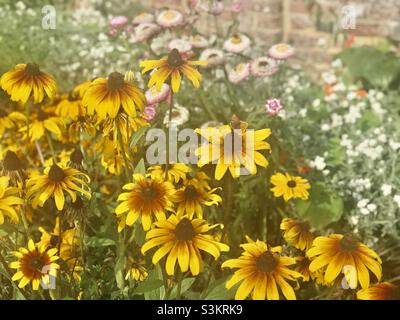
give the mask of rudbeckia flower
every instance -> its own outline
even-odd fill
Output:
[[[275,197],[279,197],[283,196],[284,200],[287,201],[293,198],[299,198],[304,200],[308,200],[309,194],[308,189],[310,189],[310,185],[307,180],[301,177],[297,176],[292,176],[286,173],[285,175],[281,173],[276,173],[271,178],[271,183],[275,186],[271,190],[274,194]]]
[[[325,281],[329,283],[334,281],[344,271],[343,267],[351,267],[354,271],[353,277],[358,281],[363,289],[369,288],[370,280],[369,269],[374,274],[378,281],[381,279],[382,272],[381,261],[380,257],[373,251],[350,235],[333,234],[327,237],[317,237],[313,242],[313,246],[307,251],[306,256],[312,260],[309,268],[312,273],[320,269],[326,267],[324,274]]]
[[[182,180],[183,182],[186,178],[186,175],[191,172],[191,168],[186,165],[182,163],[172,163],[168,165],[168,171],[167,177],[168,181],[175,182],[173,183],[178,183]],[[166,167],[167,167],[164,163],[164,165],[156,165],[149,167],[149,169],[151,177],[155,178],[160,177],[165,177],[166,171]]]
[[[70,118],[75,121],[80,117],[84,117],[86,114],[86,110],[82,104],[81,98],[72,92],[66,96],[64,96],[58,104],[56,108],[56,114],[63,118],[63,119],[67,119]]]
[[[130,267],[125,277],[125,280],[131,279],[137,282],[141,282],[147,278],[148,274],[147,270],[146,269],[141,263],[134,261],[131,258],[130,261]]]
[[[13,223],[18,223],[19,219],[16,209],[21,205],[25,202],[21,199],[19,195],[20,193],[20,189],[13,187],[9,187],[9,182],[10,178],[6,176],[2,176],[4,177],[0,177],[0,225],[4,224],[4,217],[6,216],[10,218]]]
[[[55,96],[57,89],[55,80],[52,76],[41,71],[38,65],[33,63],[26,64],[17,64],[14,69],[11,70],[2,75],[0,82],[1,87],[11,96],[11,100],[15,101],[19,101],[25,104],[33,93],[33,101],[36,105],[44,100],[45,96],[51,99]]]
[[[364,300],[400,300],[400,288],[388,282],[384,282],[382,283],[374,284],[369,287],[365,289],[362,289],[357,292],[357,299]]]
[[[183,73],[192,83],[196,88],[199,88],[201,80],[201,74],[194,68],[191,66],[204,65],[207,63],[203,61],[192,61],[184,60],[177,49],[172,49],[168,56],[159,60],[152,60],[142,61],[139,66],[143,68],[142,74],[157,68],[157,70],[152,73],[148,85],[149,89],[154,85],[156,85],[157,90],[160,91],[164,82],[171,76],[171,86],[174,93],[178,92],[181,84],[181,73]]]
[[[272,247],[261,241],[254,241],[247,237],[248,243],[240,245],[244,251],[239,258],[227,260],[222,264],[222,268],[239,268],[225,285],[228,290],[241,281],[241,283],[237,290],[235,297],[236,300],[244,300],[252,293],[253,300],[279,300],[280,297],[278,287],[286,299],[295,301],[296,297],[293,288],[287,281],[297,281],[298,278],[302,278],[301,274],[287,267],[295,264],[296,262],[294,258],[281,255],[282,248],[280,246]]]
[[[175,271],[175,266],[177,262],[181,271],[186,273],[189,269],[193,276],[199,275],[202,268],[203,263],[200,251],[204,251],[212,255],[215,259],[219,258],[221,252],[226,252],[230,250],[228,246],[215,240],[213,236],[206,233],[219,225],[208,225],[206,221],[201,219],[190,219],[186,216],[179,218],[173,214],[166,220],[158,221],[154,223],[154,228],[147,232],[146,237],[147,242],[142,246],[142,253],[144,254],[149,250],[160,245],[160,247],[153,255],[152,261],[155,265],[164,257],[166,256],[165,268],[168,275],[174,275]]]
[[[106,119],[107,115],[115,119],[122,108],[130,117],[136,117],[136,110],[142,111],[145,104],[145,99],[144,95],[139,88],[124,79],[124,75],[117,72],[112,72],[108,78],[98,78],[94,80],[89,88],[85,92],[82,102],[84,106],[87,106],[87,111],[89,115],[93,115],[96,112],[100,120]]]
[[[56,261],[60,258],[56,255],[57,249],[53,248],[48,250],[46,246],[40,245],[36,245],[31,238],[28,242],[28,248],[21,248],[17,251],[13,252],[14,256],[18,258],[19,261],[11,262],[9,266],[13,269],[17,269],[17,271],[12,278],[13,281],[19,281],[18,288],[24,288],[27,284],[32,283],[33,290],[38,290],[41,282],[48,284],[50,284],[50,276],[56,277],[59,266],[55,261]]]
[[[44,174],[31,177],[27,182],[27,191],[26,198],[28,199],[34,195],[35,195],[32,202],[33,209],[38,206],[42,207],[47,200],[51,197],[54,196],[56,206],[59,211],[63,210],[65,201],[64,190],[71,198],[72,202],[76,201],[77,197],[76,193],[82,194],[89,199],[91,198],[91,193],[83,188],[89,189],[88,182],[90,182],[90,178],[85,174],[75,169],[67,167],[61,167],[54,163],[51,167],[46,167]]]
[[[5,110],[2,108],[0,108],[0,138],[8,128],[9,129],[10,129],[14,127],[18,127],[19,124],[27,122],[25,116],[21,113],[17,111],[13,111],[9,112]]]
[[[283,236],[287,243],[292,245],[296,248],[300,250],[308,250],[311,246],[314,239],[314,236],[312,232],[310,232],[310,227],[308,223],[297,220],[296,219],[284,218],[281,223],[280,228],[283,232]]]

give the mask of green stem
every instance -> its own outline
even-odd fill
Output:
[[[182,282],[184,277],[184,273],[183,272],[179,272],[178,277],[177,290],[177,294],[176,298],[178,301],[181,297],[181,292]]]
[[[163,279],[165,291],[165,300],[168,300],[169,299],[169,295],[168,278],[168,274],[167,276],[165,268],[161,267]]]
[[[166,138],[167,138],[166,145],[166,158],[165,177],[165,181],[169,180],[168,179],[168,174],[170,163],[169,155],[170,149],[170,144],[169,139],[170,141],[170,136],[169,132],[171,127],[172,113],[173,106],[174,100],[173,91],[171,91],[170,101],[169,105],[168,120],[168,126]]]
[[[28,300],[28,297],[23,290],[16,285],[12,279],[13,275],[11,269],[9,268],[7,263],[1,253],[0,255],[0,262],[3,266],[4,270],[8,273],[9,277],[9,279],[16,290],[18,290],[23,297],[27,300]]]
[[[226,232],[227,228],[227,226],[231,223],[233,207],[234,197],[234,184],[235,182],[233,178],[230,174],[231,173],[227,172],[225,178],[224,189],[225,193],[224,206],[223,213],[224,211],[224,232]]]
[[[46,131],[46,135],[48,142],[51,152],[53,161],[53,164],[57,164],[56,160],[56,156],[55,151],[51,138],[50,134],[47,132]]]

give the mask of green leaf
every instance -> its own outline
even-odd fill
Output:
[[[194,278],[187,278],[182,280],[181,289],[181,295],[183,295],[192,285],[196,279]],[[177,284],[172,290],[170,296],[171,300],[172,299],[176,298],[177,294]]]
[[[130,145],[132,147],[137,145],[142,137],[145,135],[148,129],[148,126],[146,126],[138,129],[133,135]]]
[[[114,240],[106,238],[90,237],[86,238],[85,239],[85,246],[90,247],[100,247],[113,246],[116,244]]]
[[[134,171],[135,174],[145,174],[146,172],[145,163],[143,157],[138,163],[135,168]]]
[[[145,299],[148,300],[161,300],[165,299],[165,287],[162,285],[157,288],[150,291],[148,291],[144,292]],[[162,282],[163,277],[161,267],[160,265],[157,265],[154,270],[150,272],[148,277],[145,281],[159,281],[163,284],[163,280]]]
[[[153,291],[163,286],[163,281],[159,279],[154,279],[156,280],[147,280],[139,284],[137,288],[135,290],[136,293],[144,293],[148,292]]]
[[[299,216],[310,223],[312,227],[322,230],[330,224],[339,220],[343,213],[343,202],[342,198],[335,194],[321,183],[319,183],[312,185],[308,201],[300,200],[296,202],[296,208]]]
[[[226,282],[231,276],[232,275],[225,277],[214,282],[214,285],[204,298],[204,300],[229,300],[234,298],[235,292],[238,286],[238,285],[233,286],[231,289],[227,289],[226,286]]]

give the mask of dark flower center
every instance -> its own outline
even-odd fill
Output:
[[[352,252],[356,250],[358,246],[358,242],[353,236],[349,235],[344,235],[342,239],[341,239],[339,243],[341,251],[342,250],[348,252]]]
[[[124,85],[125,84],[124,77],[121,73],[117,72],[114,72],[110,74],[108,78],[108,87],[112,90],[121,89]]]
[[[218,58],[218,55],[215,53],[213,53],[208,56],[209,59]]]
[[[266,251],[259,256],[256,261],[256,265],[257,269],[261,272],[270,272],[274,271],[277,265],[277,262],[273,255],[270,251]]]
[[[83,159],[83,155],[80,149],[76,149],[71,153],[70,157],[70,161],[76,164],[81,164]]]
[[[65,173],[64,172],[58,165],[54,164],[53,164],[50,169],[48,174],[48,178],[54,182],[58,182],[62,181],[65,177]]]
[[[177,240],[186,241],[192,240],[196,234],[196,233],[189,219],[185,218],[183,218],[177,225],[175,229],[175,235]]]
[[[4,158],[3,163],[4,169],[8,171],[13,171],[22,169],[23,167],[21,162],[17,155],[12,151],[8,150]]]
[[[287,186],[290,188],[295,188],[297,184],[296,183],[294,180],[291,180],[287,182]]]
[[[4,109],[0,109],[0,118],[7,117],[8,115],[8,114]]]
[[[70,93],[69,91],[68,97],[68,101],[72,101],[71,102],[79,100],[79,96],[71,91]]]
[[[179,52],[175,47],[174,49],[172,49],[168,56],[167,60],[170,67],[179,67],[184,64],[184,61],[181,56]]]
[[[49,118],[49,115],[41,109],[40,108],[37,115],[37,119],[40,121],[43,121]]]
[[[184,193],[186,199],[196,199],[198,197],[198,193],[195,187],[191,185],[190,185],[186,187]]]
[[[50,243],[51,247],[56,248],[54,247],[58,247],[60,241],[60,237],[57,235],[52,235],[50,239]]]
[[[26,74],[30,76],[36,76],[40,74],[40,70],[38,64],[34,63],[29,63],[26,65],[25,72]]]
[[[265,67],[269,65],[270,64],[266,61],[261,61],[257,64],[261,67]]]
[[[29,266],[32,270],[36,270],[41,272],[45,264],[44,263],[41,258],[42,257],[31,257],[30,261],[29,262]]]
[[[149,200],[149,201],[154,199],[157,198],[158,194],[158,191],[154,188],[150,186],[149,186],[145,188],[140,192],[145,200]]]

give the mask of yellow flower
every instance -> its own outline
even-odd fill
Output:
[[[303,275],[287,267],[296,263],[295,259],[290,257],[280,255],[282,249],[280,246],[272,247],[261,241],[254,241],[248,238],[248,243],[240,245],[244,251],[240,257],[236,259],[231,259],[224,262],[221,267],[236,268],[238,269],[226,284],[228,290],[241,281],[241,283],[236,292],[235,299],[240,300],[246,299],[252,293],[253,300],[279,300],[279,295],[278,286],[287,300],[295,300],[296,298],[293,288],[286,280],[295,281]]]
[[[200,73],[194,68],[191,66],[202,65],[206,65],[206,61],[187,61],[183,59],[177,49],[172,49],[168,56],[158,60],[152,60],[142,61],[139,66],[143,68],[142,74],[157,68],[157,70],[152,74],[148,84],[149,89],[154,85],[156,85],[157,90],[160,91],[163,83],[165,83],[170,76],[171,78],[171,86],[174,93],[179,92],[181,81],[181,72],[193,83],[194,87],[199,88],[202,77]]]
[[[206,144],[196,150],[196,155],[200,156],[197,166],[201,167],[209,163],[216,163],[215,176],[215,180],[221,180],[228,168],[233,178],[238,178],[241,174],[242,165],[253,175],[257,173],[257,168],[256,164],[263,167],[268,167],[268,160],[258,151],[263,150],[270,150],[270,145],[264,141],[271,133],[271,129],[264,129],[255,131],[246,129],[246,125],[241,124],[240,127],[235,125],[226,125],[218,128],[210,127],[203,129],[196,129],[196,132],[201,135],[207,140]]]
[[[0,177],[0,225],[4,224],[4,217],[6,216],[10,218],[13,223],[19,223],[19,217],[16,211],[24,202],[19,195],[21,189],[14,187],[9,187],[9,182],[10,178],[8,176]]]
[[[128,271],[126,275],[125,280],[131,279],[138,282],[141,282],[147,278],[148,274],[148,273],[145,267],[140,263],[136,262],[132,260],[131,263],[130,269]]]
[[[80,117],[84,117],[86,114],[86,109],[82,104],[82,102],[80,98],[76,94],[70,93],[61,100],[58,104],[56,110],[56,114],[63,118],[64,119],[66,119],[70,118],[75,121]]]
[[[53,98],[57,90],[55,79],[50,75],[40,71],[39,66],[33,63],[29,63],[27,64],[17,64],[14,69],[11,70],[2,75],[0,82],[1,87],[11,96],[11,100],[16,101],[21,101],[24,105],[27,101],[33,92],[33,102],[37,104],[43,101],[45,95],[51,99]]]
[[[281,223],[280,228],[283,232],[283,236],[286,242],[292,245],[296,248],[303,251],[308,250],[311,246],[314,239],[314,235],[310,231],[310,227],[308,223],[297,220],[296,219],[284,218]]]
[[[357,293],[357,298],[361,300],[400,300],[400,288],[388,282],[382,282],[384,283],[380,283],[372,285],[368,288],[359,290]]]
[[[212,255],[215,259],[219,258],[221,252],[225,252],[229,251],[229,247],[222,243],[216,241],[213,236],[206,233],[219,225],[209,225],[205,220],[199,219],[190,219],[186,216],[179,218],[173,214],[166,220],[158,221],[154,223],[154,228],[147,232],[146,237],[147,242],[143,245],[142,250],[143,254],[154,247],[161,246],[153,255],[152,262],[156,264],[167,255],[165,265],[166,271],[168,275],[174,275],[175,271],[175,266],[177,262],[181,271],[186,273],[189,269],[193,276],[198,275],[202,269],[203,262],[200,250],[204,251]]]
[[[323,269],[320,269],[314,272],[311,272],[309,268],[311,261],[309,258],[302,256],[297,256],[299,257],[295,257],[296,263],[295,271],[299,272],[303,277],[303,282],[307,282],[311,280],[310,279],[314,280],[319,284],[324,285],[328,285],[325,281],[324,283]]]
[[[219,204],[222,202],[222,198],[218,195],[213,193],[221,188],[215,188],[211,190],[204,190],[201,186],[194,184],[189,181],[184,182],[184,186],[177,190],[176,195],[176,202],[178,206],[177,211],[177,216],[180,217],[186,213],[191,219],[195,213],[197,218],[203,218],[203,212],[202,205],[210,206]]]
[[[19,125],[20,123],[24,123],[27,121],[26,120],[25,116],[21,113],[17,111],[8,112],[0,107],[0,136],[2,136],[6,130],[14,127]]]
[[[20,280],[18,287],[23,288],[31,282],[33,290],[38,290],[41,282],[48,284],[50,284],[50,276],[56,277],[59,266],[55,261],[56,261],[60,258],[55,255],[58,250],[54,248],[47,250],[46,246],[40,245],[35,245],[31,238],[28,243],[28,248],[20,248],[19,251],[13,252],[14,256],[18,257],[18,261],[11,262],[9,266],[14,269],[19,269],[12,278],[13,282]]]
[[[333,282],[341,273],[345,271],[344,268],[352,268],[353,272],[353,277],[357,279],[363,289],[368,288],[370,281],[370,277],[368,269],[375,275],[379,282],[382,274],[381,260],[375,252],[349,235],[333,234],[327,237],[316,237],[311,248],[307,251],[306,256],[312,260],[309,271],[314,272],[326,266],[324,274],[324,280],[328,283]]]
[[[115,212],[118,217],[123,219],[122,220],[119,226],[119,231],[121,231],[125,225],[132,226],[140,216],[144,231],[145,230],[149,230],[153,221],[154,216],[158,220],[165,220],[166,218],[165,211],[173,211],[173,205],[172,201],[174,198],[175,190],[172,184],[163,180],[163,177],[156,177],[150,178],[149,175],[134,174],[133,177],[134,182],[124,185],[123,189],[128,191],[120,194],[117,200],[122,202],[116,207]]]
[[[274,194],[275,197],[283,196],[284,200],[287,201],[293,198],[299,198],[304,200],[308,200],[309,194],[308,189],[311,187],[307,180],[301,177],[297,176],[292,176],[286,173],[285,175],[281,173],[276,173],[271,178],[271,183],[275,186],[271,190]]]
[[[47,200],[52,196],[54,196],[56,206],[59,211],[63,210],[65,201],[64,191],[68,193],[71,198],[72,202],[75,202],[77,197],[76,192],[77,192],[85,196],[89,199],[91,198],[91,193],[83,188],[89,189],[87,182],[90,182],[90,178],[85,174],[75,169],[67,167],[61,167],[54,163],[51,167],[46,167],[43,175],[33,176],[27,182],[27,191],[26,198],[29,199],[32,195],[36,196],[33,198],[32,207],[35,208],[39,205],[41,208]],[[85,180],[81,179],[80,177],[84,178]]]
[[[136,117],[136,109],[142,112],[145,102],[145,97],[141,90],[131,83],[124,80],[124,76],[116,71],[110,74],[108,78],[98,78],[92,82],[91,86],[85,91],[82,102],[84,106],[87,106],[87,111],[89,115],[93,115],[96,111],[98,117],[102,120],[107,118],[107,115],[115,119],[122,108],[130,117]]]
[[[168,165],[168,175],[167,177],[168,181],[174,182],[175,183],[179,183],[180,180],[184,181],[186,179],[186,175],[191,172],[191,168],[186,165],[182,163],[173,163]],[[165,177],[166,171],[166,166],[165,164],[163,165],[156,165],[149,167],[149,169],[151,177]]]

